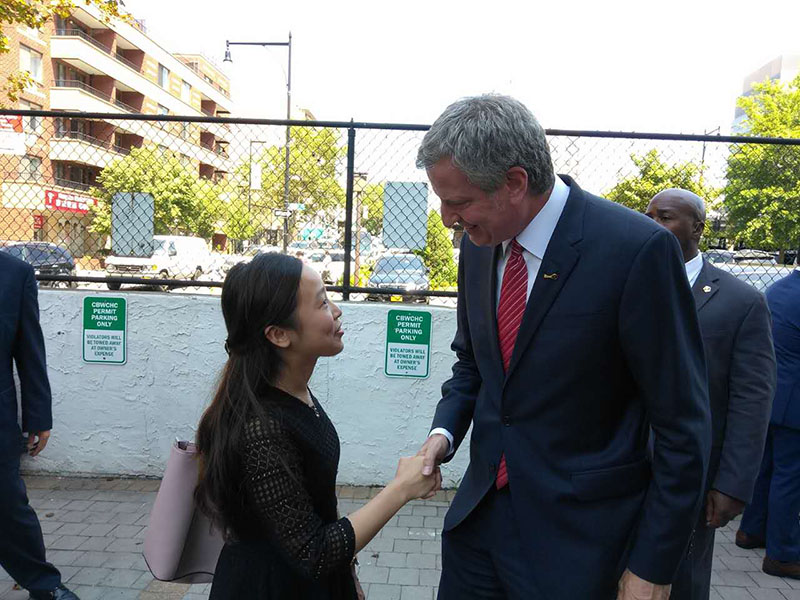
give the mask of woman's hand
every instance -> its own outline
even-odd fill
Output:
[[[397,471],[395,477],[394,482],[403,492],[408,500],[419,498],[429,498],[441,487],[441,473],[438,466],[431,475],[422,475],[425,457],[419,455],[414,457],[402,458],[399,461]]]

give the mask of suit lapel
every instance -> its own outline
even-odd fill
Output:
[[[488,277],[489,285],[484,286],[483,297],[483,314],[484,322],[489,323],[489,341],[491,364],[492,371],[497,375],[499,381],[503,381],[503,368],[499,342],[496,312],[497,286],[497,265],[502,249],[501,243],[491,251],[484,254],[489,257],[489,263],[481,267],[483,276]]]
[[[708,263],[704,261],[700,274],[692,287],[692,291],[695,301],[697,311],[699,312],[705,305],[717,292],[719,288],[718,282],[719,278],[713,271],[713,267]]]
[[[586,206],[586,199],[582,191],[575,182],[568,177],[560,176],[570,187],[570,194],[552,237],[548,245],[530,295],[520,327],[506,378],[512,373],[539,326],[560,292],[579,259],[580,255],[576,245],[582,239],[583,219]]]

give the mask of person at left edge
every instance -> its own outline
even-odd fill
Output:
[[[45,448],[52,428],[51,393],[47,373],[44,341],[39,321],[37,287],[33,267],[20,260],[0,251],[0,564],[19,585],[29,591],[32,600],[78,600],[77,596],[63,585],[58,569],[46,561],[46,554],[41,527],[35,512],[28,502],[25,485],[20,475],[20,455],[24,444],[22,432],[28,433],[27,450],[34,457]],[[22,428],[18,424],[17,397],[13,374],[14,363],[20,380]]]

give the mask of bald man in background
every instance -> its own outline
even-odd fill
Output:
[[[671,600],[707,600],[709,596],[715,529],[725,525],[742,511],[751,498],[762,455],[776,381],[776,367],[769,310],[764,295],[748,284],[705,261],[698,247],[705,225],[705,202],[694,193],[680,189],[668,189],[659,193],[650,202],[645,214],[677,236],[683,252],[687,274],[695,300],[706,356],[712,425],[712,446],[707,483],[706,503],[700,514],[695,532],[673,582]]]

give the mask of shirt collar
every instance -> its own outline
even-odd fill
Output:
[[[693,285],[698,277],[703,265],[703,257],[702,253],[698,253],[694,258],[685,263],[685,266],[687,277],[691,285]]]
[[[556,174],[554,185],[549,197],[542,208],[521,233],[516,236],[518,243],[526,250],[538,258],[542,259],[568,199],[570,189]],[[512,240],[510,239],[501,243],[504,257],[508,247]]]

